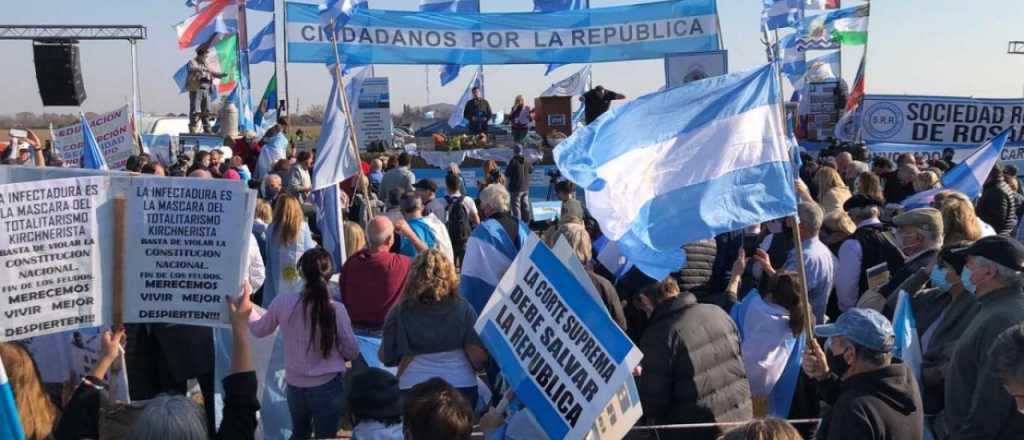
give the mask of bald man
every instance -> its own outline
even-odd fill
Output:
[[[189,174],[188,177],[197,178],[202,178],[209,179],[213,178],[212,174],[208,171],[203,169],[196,169]]]
[[[349,313],[355,333],[364,335],[381,336],[385,319],[388,313],[401,296],[412,260],[408,257],[391,251],[395,241],[395,226],[387,216],[376,216],[367,226],[367,248],[358,251],[347,259],[341,270],[341,283],[342,301]]]

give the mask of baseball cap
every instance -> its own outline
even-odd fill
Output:
[[[903,213],[894,217],[893,222],[897,227],[902,226],[913,226],[925,230],[933,232],[940,236],[943,234],[943,222],[941,212],[933,208],[918,208]]]
[[[435,182],[431,180],[427,179],[421,179],[413,185],[415,189],[420,189],[427,190],[433,192],[437,192],[437,186]]]
[[[873,196],[865,194],[856,194],[844,203],[843,208],[845,211],[849,211],[853,209],[862,208],[872,206],[880,207],[884,206],[884,202],[881,200]]]
[[[1001,236],[989,236],[978,240],[969,246],[952,251],[954,254],[965,256],[978,256],[983,257],[1015,271],[1024,271],[1024,246],[1019,241]]]
[[[883,315],[873,309],[853,308],[843,313],[834,323],[814,326],[815,335],[823,337],[842,336],[859,345],[878,352],[890,352],[894,347],[895,340],[892,325]]]

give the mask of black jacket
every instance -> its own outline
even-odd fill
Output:
[[[594,89],[585,93],[581,98],[585,106],[585,121],[588,125],[599,117],[609,109],[611,101],[616,100],[625,99],[624,95],[605,89],[603,95],[599,96],[597,91]]]
[[[921,400],[916,381],[910,369],[901,364],[892,364],[881,369],[856,375],[848,378],[841,383],[838,397],[831,409],[822,419],[816,437],[820,440],[916,440],[922,438],[923,412]]]
[[[621,301],[614,286],[610,281],[589,268],[587,268],[587,273],[594,285],[598,294],[609,313],[612,319],[623,331],[627,331],[626,319]]]
[[[482,98],[475,98],[470,100],[465,104],[463,116],[468,122],[469,132],[473,134],[485,133],[488,128],[488,123],[493,114],[489,102]]]
[[[638,346],[643,353],[642,374],[639,380],[639,393],[647,424],[669,424],[746,421],[752,418],[750,391],[740,351],[739,338],[736,328],[730,317],[717,306],[698,303],[692,294],[682,293],[675,298],[665,300],[656,306]],[[721,429],[714,428],[705,430],[682,430],[664,431],[659,434],[661,439],[716,439],[721,433]]]
[[[529,191],[529,185],[530,181],[529,177],[531,170],[530,164],[526,161],[524,156],[515,154],[509,162],[505,171],[507,182],[507,186],[510,193],[524,193]]]
[[[232,374],[224,378],[222,382],[224,390],[224,404],[221,424],[213,439],[218,440],[252,440],[255,436],[255,430],[258,424],[256,414],[260,407],[257,397],[257,379],[254,370]],[[108,398],[105,391],[83,384],[76,389],[53,433],[54,440],[76,440],[84,438],[99,438],[100,408],[106,403]]]
[[[712,292],[710,287],[717,251],[717,244],[712,238],[691,243],[683,246],[686,257],[685,265],[679,271],[672,273],[679,286],[680,290],[693,293],[702,302]]]
[[[994,228],[997,234],[1010,237],[1017,223],[1017,200],[1009,186],[1003,181],[985,183],[981,196],[977,202],[976,211],[977,215],[980,219]]]

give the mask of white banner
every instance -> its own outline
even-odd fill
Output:
[[[966,146],[976,147],[1008,128],[1013,129],[1008,140],[1008,145],[1024,143],[1024,99],[983,99],[927,96],[873,95],[865,95],[863,102],[862,130],[865,143],[900,143],[904,144]]]
[[[127,159],[136,152],[132,124],[131,111],[127,105],[111,112],[97,115],[89,120],[90,126],[103,153],[108,167],[112,170],[119,170],[124,169]],[[60,156],[66,167],[79,168],[82,154],[83,142],[80,122],[72,125],[54,130],[53,146]]]
[[[559,242],[554,253],[532,235],[503,277],[478,319],[475,328],[502,371],[517,399],[524,404],[537,424],[551,439],[622,438],[641,416],[642,412],[632,372],[643,356],[611,318],[578,260],[565,241]]]
[[[0,341],[14,340],[100,325],[103,320],[101,313],[104,301],[99,276],[99,239],[96,209],[106,198],[107,179],[99,177],[82,177],[0,185],[0,311],[4,315],[0,325]]]
[[[360,149],[366,149],[369,143],[379,141],[386,141],[389,148],[392,137],[392,129],[393,123],[390,110],[389,85],[388,77],[372,77],[365,79],[362,83],[354,111],[358,145]]]

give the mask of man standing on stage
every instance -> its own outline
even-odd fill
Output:
[[[208,45],[202,44],[196,50],[196,57],[188,62],[187,68],[188,74],[186,86],[189,96],[189,131],[195,134],[198,130],[198,119],[202,119],[203,132],[210,132],[208,116],[209,110],[209,91],[212,86],[213,77],[222,78],[227,77],[225,73],[211,71],[207,64]],[[198,106],[201,113],[197,113]]]
[[[603,86],[599,85],[581,96],[580,99],[584,103],[585,109],[585,122],[588,125],[599,117],[609,109],[611,101],[625,99],[626,96],[610,90],[606,90]]]
[[[488,132],[488,123],[493,115],[488,101],[483,98],[479,87],[474,87],[472,90],[473,99],[467,102],[464,108],[464,112],[463,117],[469,121],[468,128],[468,134],[475,135]]]

